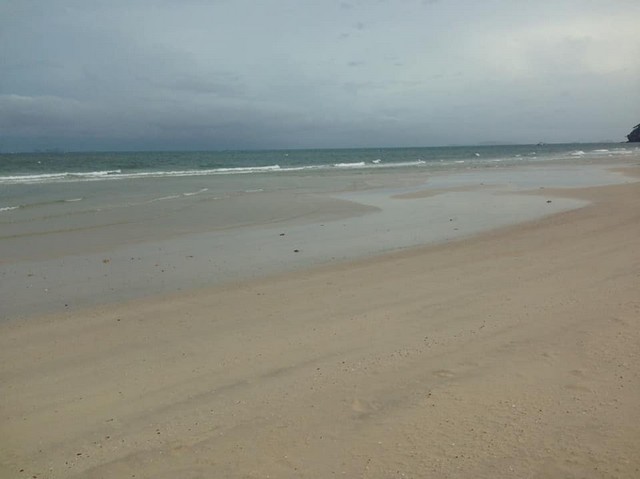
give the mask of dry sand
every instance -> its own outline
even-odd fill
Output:
[[[0,325],[0,428],[0,476],[8,478],[220,478],[224,477],[489,478],[640,478],[640,183],[625,185],[550,192],[594,201],[587,207],[456,242],[203,291]]]

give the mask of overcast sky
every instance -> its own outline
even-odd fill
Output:
[[[59,147],[72,150],[278,148],[448,145],[453,144],[562,142],[620,140],[640,121],[640,0],[187,0],[0,0],[0,149],[4,151]]]

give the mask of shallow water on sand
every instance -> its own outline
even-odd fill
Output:
[[[627,182],[632,180],[606,169],[607,165],[582,163],[442,172],[428,175],[398,171],[305,175],[210,177],[188,177],[26,185],[32,206],[6,212],[0,219],[1,282],[3,318],[63,310],[238,281],[296,269],[464,237],[488,229],[524,221],[584,205],[581,201],[511,193],[554,187],[576,187]]]

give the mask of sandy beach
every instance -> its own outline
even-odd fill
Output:
[[[522,196],[546,206],[567,198],[575,209],[557,212],[544,218],[482,232],[471,229],[449,241],[355,260],[334,262],[208,287],[0,322],[0,478],[328,478],[635,478],[640,477],[640,293],[640,182],[608,186],[537,190]],[[393,201],[429,201],[433,193],[415,191]],[[462,185],[449,185],[454,195],[472,194]],[[638,166],[624,171],[638,177]]]
[[[640,54],[640,1],[354,1],[0,1],[0,276],[0,479],[640,479]]]

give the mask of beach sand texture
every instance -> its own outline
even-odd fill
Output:
[[[580,189],[546,190],[544,194],[592,201],[586,207],[453,242],[191,292],[0,324],[0,439],[0,478],[168,478],[253,477],[448,478],[640,478],[640,183]]]

